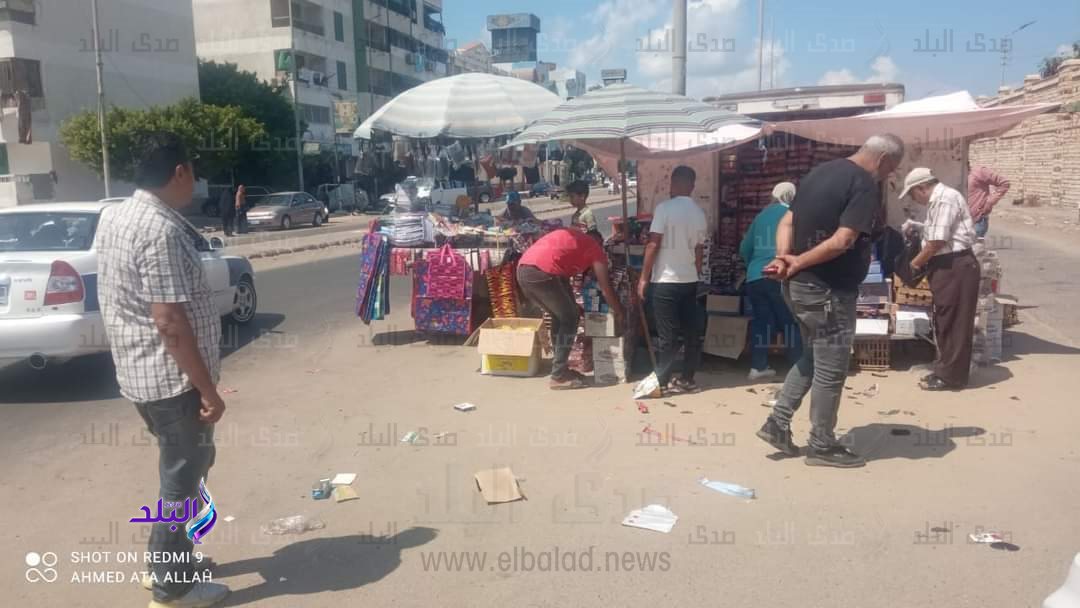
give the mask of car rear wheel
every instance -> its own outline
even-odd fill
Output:
[[[242,325],[250,323],[255,316],[257,307],[257,294],[252,280],[248,275],[240,278],[235,290],[233,311],[230,315],[231,320],[236,323]]]
[[[314,227],[320,227],[323,223],[323,215],[321,211],[315,213],[312,223]]]
[[[281,228],[284,230],[289,230],[292,226],[292,222],[290,216],[284,216],[281,221]]]

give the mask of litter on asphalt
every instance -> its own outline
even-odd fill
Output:
[[[663,505],[652,504],[642,508],[631,511],[622,521],[622,525],[665,533],[670,533],[678,519],[676,515]]]
[[[702,476],[698,481],[702,485],[716,491],[732,496],[741,498],[752,499],[756,498],[755,491],[737,484],[719,481],[712,481]]]

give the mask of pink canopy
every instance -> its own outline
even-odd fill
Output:
[[[968,92],[961,92],[906,102],[880,112],[841,118],[786,121],[770,124],[772,130],[787,132],[817,141],[854,146],[860,145],[873,134],[894,133],[908,144],[929,148],[953,148],[957,143],[977,137],[993,136],[1009,129],[1027,118],[1056,109],[1061,104],[1049,103],[980,108]]]

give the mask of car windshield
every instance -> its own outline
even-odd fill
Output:
[[[268,195],[260,197],[255,201],[255,206],[261,207],[270,206],[288,206],[292,199],[292,195],[273,194],[275,195]]]
[[[92,213],[36,212],[32,213],[18,212],[12,213],[0,214],[0,251],[88,251],[92,245],[99,215]]]

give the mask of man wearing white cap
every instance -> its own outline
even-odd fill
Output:
[[[938,181],[930,169],[921,167],[912,170],[906,177],[901,199],[909,195],[917,204],[928,205],[927,218],[922,231],[922,251],[911,261],[912,271],[929,270],[928,278],[933,297],[934,325],[938,354],[933,373],[923,378],[920,383],[922,389],[932,391],[963,389],[969,381],[974,329],[980,282],[980,267],[972,249],[976,239],[976,230],[966,201],[958,191]]]

